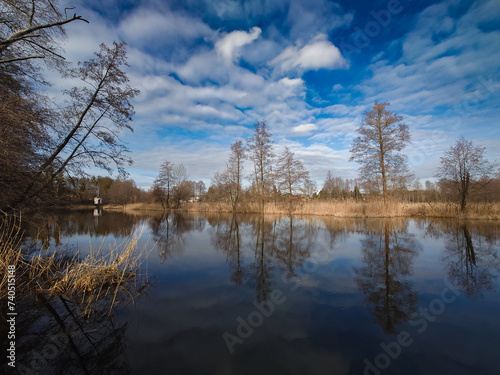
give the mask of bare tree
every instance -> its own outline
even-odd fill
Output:
[[[182,164],[176,165],[168,161],[165,161],[160,168],[159,174],[154,183],[155,189],[155,197],[165,200],[163,204],[165,203],[167,208],[174,208],[179,207],[180,203],[191,198],[194,194],[194,183],[187,181],[188,175],[186,169]],[[163,192],[163,196],[159,193],[158,188]]]
[[[57,146],[52,149],[48,155],[37,169],[35,182],[29,184],[16,205],[38,196],[60,174],[64,171],[72,171],[81,174],[83,167],[92,165],[112,171],[112,163],[116,166],[121,174],[125,175],[123,165],[133,163],[126,155],[128,150],[120,140],[119,135],[120,131],[124,129],[133,130],[129,124],[134,113],[133,107],[130,101],[138,94],[138,90],[132,88],[128,85],[129,79],[121,67],[128,66],[126,59],[125,42],[120,44],[114,43],[111,48],[101,43],[100,52],[96,54],[96,58],[79,64],[79,68],[70,71],[69,76],[76,78],[80,78],[86,86],[79,88],[74,88],[67,93],[72,101],[65,114],[65,123],[59,131],[64,135],[56,142]]]
[[[160,200],[163,207],[166,203],[166,208],[170,208],[171,198],[170,200],[172,190],[174,185],[174,181],[173,172],[174,164],[168,161],[164,161],[160,167],[159,174],[154,183],[154,187],[153,191],[155,199]],[[160,193],[163,192],[163,194]]]
[[[214,175],[211,181],[211,185],[208,190],[207,197],[209,201],[219,201],[221,200],[226,201],[229,197],[229,193],[230,187],[229,189],[230,181],[227,169],[222,172],[217,171]]]
[[[184,202],[188,202],[194,197],[195,193],[195,188],[194,190],[195,182],[187,180],[187,174],[185,174],[186,178],[179,180],[180,182],[176,185],[174,189],[174,193],[173,197],[174,207],[177,208]],[[182,165],[180,167],[184,168]],[[184,170],[183,174],[185,172],[185,168]]]
[[[410,142],[411,138],[407,125],[401,122],[402,117],[386,109],[391,103],[375,103],[370,111],[365,112],[365,117],[360,127],[356,130],[359,135],[353,142],[351,152],[351,161],[355,161],[361,164],[360,173],[363,180],[370,181],[380,177],[381,181],[384,203],[387,203],[388,187],[388,182],[398,185],[404,184],[409,179],[411,175],[408,168],[406,156],[400,153],[406,146]]]
[[[333,189],[334,191],[334,186],[335,184],[334,179],[330,170],[328,170],[327,175],[326,175],[322,190],[322,195],[325,197],[332,197]]]
[[[272,173],[272,161],[274,157],[272,134],[270,133],[265,121],[258,121],[254,126],[254,136],[247,140],[247,145],[250,159],[253,163],[254,167],[254,176],[259,202],[260,211],[263,212],[264,208],[265,198],[269,189]]]
[[[316,196],[317,190],[317,186],[315,181],[309,179],[307,180],[306,180],[304,184],[305,192],[308,197],[312,197]]]
[[[57,39],[64,37],[63,25],[79,20],[89,23],[76,13],[72,16],[63,15],[58,9],[57,0],[0,0],[0,64],[10,63],[38,59],[44,59],[57,63],[64,61]]]
[[[243,161],[246,156],[245,152],[245,148],[242,141],[235,141],[231,146],[230,156],[227,165],[227,172],[229,193],[233,209],[233,212],[236,212],[238,203],[240,198],[241,190],[242,190],[241,185],[243,166]]]
[[[284,189],[288,193],[290,201],[294,192],[305,192],[305,184],[309,179],[309,172],[304,167],[302,162],[294,158],[294,153],[287,148],[286,146],[283,152],[278,158],[277,163],[277,170],[276,174],[279,188]]]
[[[42,161],[43,154],[50,144],[50,131],[57,117],[55,113],[47,109],[44,98],[37,94],[26,81],[12,76],[5,67],[0,67],[0,195],[0,210],[8,211],[12,205],[19,197],[20,192],[24,191],[26,185],[31,183],[36,168]]]
[[[471,189],[471,184],[473,181],[488,180],[491,176],[495,167],[484,158],[484,147],[474,146],[471,141],[467,141],[464,137],[460,137],[450,149],[446,151],[440,161],[440,166],[435,177],[442,178],[441,185],[447,185],[451,187],[454,198],[460,202],[461,211],[465,211],[466,206]]]
[[[196,182],[194,187],[195,191],[195,195],[199,197],[206,193],[206,186],[204,182],[200,180],[201,181]]]

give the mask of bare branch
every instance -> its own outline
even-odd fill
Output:
[[[0,64],[3,63],[8,63],[17,61],[21,61],[25,60],[34,59],[45,58],[45,56],[41,55],[33,55],[31,56],[20,57],[14,58],[4,59],[0,59]]]
[[[89,23],[86,19],[82,18],[82,16],[77,16],[75,13],[72,18],[70,18],[63,20],[45,24],[33,26],[27,28],[22,30],[20,30],[4,40],[0,41],[0,52],[6,49],[10,45],[18,41],[35,36],[33,35],[29,35],[37,31],[63,25],[78,20],[83,21]]]

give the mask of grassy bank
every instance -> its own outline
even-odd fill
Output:
[[[75,305],[83,316],[90,316],[98,304],[101,311],[103,304],[107,306],[108,315],[117,304],[138,294],[143,286],[147,286],[147,281],[140,273],[142,254],[137,252],[137,244],[140,236],[130,236],[126,241],[105,253],[98,249],[82,259],[76,254],[63,251],[50,253],[42,250],[34,251],[23,247],[20,226],[20,219],[4,216],[0,225],[0,299],[9,298],[9,285],[17,296],[22,293],[32,293],[45,296],[44,298],[61,297]]]
[[[446,203],[414,203],[390,202],[386,205],[381,201],[363,202],[365,201],[307,201],[288,203],[266,203],[264,214],[329,216],[336,217],[361,217],[365,218],[400,217],[426,217],[453,218],[499,220],[500,216],[500,204],[470,204],[464,213],[460,212],[459,206],[454,204]],[[184,210],[192,212],[218,212],[223,213],[232,212],[231,204],[221,203],[193,203],[183,207]],[[240,206],[238,212],[245,213],[259,213],[258,204],[244,204]]]
[[[386,205],[381,201],[332,200],[328,201],[311,200],[307,201],[281,202],[269,202],[265,204],[264,214],[291,215],[304,215],[346,217],[378,218],[387,217],[416,217],[500,220],[500,203],[470,203],[467,207],[465,212],[461,212],[458,204],[437,202],[429,203],[410,203],[391,201]],[[180,211],[211,213],[232,213],[232,207],[230,203],[222,202],[198,203],[187,203],[181,206]],[[159,204],[135,203],[122,206],[105,205],[104,210],[112,210],[129,212],[148,211],[164,211],[163,207]],[[246,203],[238,205],[238,213],[255,214],[260,213],[258,203]]]

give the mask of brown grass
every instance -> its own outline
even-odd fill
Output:
[[[21,231],[18,219],[5,214],[0,217],[1,222],[0,223],[0,298],[6,297],[8,293],[8,267],[13,265],[17,270],[22,263],[22,253],[20,245],[20,238]],[[16,283],[18,281],[16,276]]]
[[[132,211],[136,210],[157,211],[164,211],[164,208],[160,205],[162,204],[152,203],[130,203],[132,204],[120,205],[106,205],[103,207],[104,209],[113,210]]]
[[[272,202],[265,204],[264,214],[309,215],[319,216],[375,218],[390,217],[433,217],[475,219],[500,219],[500,203],[470,203],[464,213],[460,212],[459,206],[451,203],[414,203],[390,202],[386,205],[381,201],[357,201],[353,200],[339,201],[314,201],[310,201],[282,202],[276,204]],[[232,213],[232,206],[228,203],[193,203],[184,206],[183,210],[191,212],[222,213]],[[240,205],[238,213],[259,213],[258,204],[254,203]]]
[[[321,200],[304,200],[289,202],[269,202],[265,204],[264,214],[291,215],[309,215],[320,216],[374,218],[393,217],[416,217],[473,219],[500,220],[500,203],[469,203],[464,214],[460,210],[459,205],[452,203],[431,202],[427,203],[410,203],[391,201],[386,205],[380,200],[365,201],[355,200],[331,200],[327,201]],[[197,202],[182,205],[179,211],[216,214],[221,213],[232,213],[232,205],[228,202],[217,202],[203,203]],[[105,206],[104,209],[115,210],[121,210],[125,212],[156,211],[165,211],[160,204],[135,203],[124,206]],[[238,207],[237,213],[250,214],[260,214],[258,203],[243,202]]]
[[[108,315],[118,303],[126,299],[135,297],[147,283],[146,278],[139,274],[143,257],[141,253],[137,253],[137,246],[140,236],[130,237],[122,244],[114,247],[110,252],[105,255],[101,248],[82,259],[65,252],[55,252],[51,254],[42,251],[31,257],[24,255],[20,240],[19,220],[12,224],[13,219],[4,220],[1,229],[9,228],[6,232],[2,229],[0,251],[2,256],[0,262],[1,283],[0,288],[0,299],[7,296],[7,271],[9,265],[16,265],[16,293],[33,292],[51,297],[55,296],[64,297],[78,307],[83,316],[90,316],[99,303],[101,311],[104,303],[107,307]]]

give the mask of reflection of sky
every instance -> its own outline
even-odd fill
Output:
[[[235,354],[230,355],[222,338],[224,332],[236,333],[238,316],[246,319],[255,309],[256,290],[246,277],[241,286],[231,284],[231,268],[225,252],[213,246],[214,227],[207,222],[201,230],[188,230],[183,233],[184,248],[174,256],[161,260],[159,244],[152,249],[145,265],[153,286],[132,305],[117,313],[118,321],[129,321],[129,341],[128,356],[136,373],[254,373],[362,374],[364,369],[363,359],[373,360],[381,351],[380,342],[393,342],[397,336],[386,334],[376,323],[371,309],[355,282],[355,270],[364,267],[362,245],[366,236],[363,232],[347,233],[330,242],[326,227],[317,223],[316,239],[308,263],[295,271],[300,280],[286,280],[277,260],[270,254],[266,259],[274,268],[269,280],[273,288],[281,289],[286,299],[243,344],[235,344]],[[500,323],[497,318],[500,312],[500,299],[495,291],[483,291],[482,298],[468,297],[463,291],[455,302],[446,305],[444,312],[421,333],[407,321],[396,328],[408,331],[414,341],[383,374],[406,374],[493,374],[499,348]],[[417,309],[427,306],[441,294],[447,274],[447,264],[442,260],[448,237],[427,235],[425,222],[409,222],[407,233],[412,235],[418,248],[410,266],[410,275],[405,278],[418,295]],[[252,224],[244,222],[240,224],[242,266],[247,273],[258,259],[253,249]],[[154,245],[155,239],[146,228],[139,242],[139,248]],[[118,241],[113,235],[97,238],[107,245]],[[89,238],[79,234],[70,241],[76,240],[80,248]],[[296,220],[297,234],[302,226],[309,225],[307,221]],[[493,288],[498,290],[499,280],[493,279]],[[481,249],[479,243],[477,247],[479,257]]]

